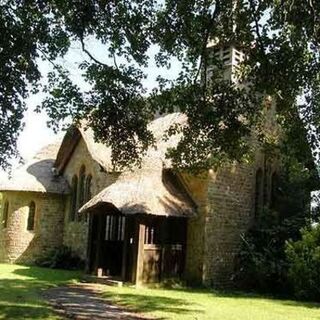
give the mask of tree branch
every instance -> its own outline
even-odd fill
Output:
[[[61,66],[57,64],[51,59],[50,59],[46,52],[41,49],[42,48],[37,47],[37,49],[44,57],[55,69],[57,69]]]
[[[211,29],[215,21],[217,16],[220,12],[220,1],[218,0],[216,2],[215,9],[209,22],[205,30],[206,31],[205,34],[203,41],[201,53],[200,64],[197,73],[194,80],[195,83],[204,65],[205,69],[204,71],[205,75],[205,83],[206,81],[206,55],[207,47],[209,39]]]
[[[313,32],[316,39],[317,37],[317,29],[316,31],[317,19],[316,12],[313,4],[313,0],[309,0],[309,5],[312,11],[313,17]]]
[[[96,63],[103,66],[109,67],[110,66],[102,62],[97,59],[86,49],[83,37],[81,37],[83,36],[79,37],[82,48],[82,49],[90,58],[92,60]]]
[[[116,56],[113,52],[113,59],[115,67],[119,70],[118,65],[116,60]]]
[[[255,25],[255,29],[257,37],[261,52],[265,55],[265,52],[262,40],[261,33],[260,35],[259,20],[257,19],[256,12],[256,8],[254,2],[254,0],[249,0],[250,7],[252,12]]]

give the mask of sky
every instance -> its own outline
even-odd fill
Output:
[[[24,120],[25,124],[24,128],[18,139],[18,150],[25,162],[29,159],[45,145],[56,142],[62,139],[64,132],[60,132],[56,134],[47,126],[48,116],[43,112],[39,114],[34,112],[35,107],[41,103],[45,96],[42,92],[31,96],[26,100],[27,108]],[[78,69],[77,65],[82,61],[89,58],[81,49],[79,44],[73,43],[69,52],[64,59],[60,59],[60,62],[70,71],[72,79],[83,89],[88,89],[89,87],[81,77],[81,73]],[[149,66],[145,70],[147,77],[144,84],[150,90],[157,85],[156,78],[159,74],[168,78],[173,78],[178,74],[180,67],[178,61],[173,61],[171,69],[164,68],[160,69],[156,67],[153,57],[157,51],[157,47],[152,47],[148,52],[151,57]],[[108,57],[107,59],[106,48],[93,39],[88,39],[87,43],[87,47],[93,56],[104,62],[113,63]],[[39,67],[43,77],[43,85],[46,81],[46,74],[51,70],[51,66],[49,62],[39,60]],[[16,158],[11,161],[13,168],[19,166],[19,162]],[[0,171],[0,177],[6,173]],[[118,60],[118,63],[123,61]]]

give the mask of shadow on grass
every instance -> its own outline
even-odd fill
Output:
[[[40,297],[40,285],[34,282],[35,281],[25,280],[1,279],[0,282],[0,319],[46,319],[53,315],[51,310]]]
[[[44,268],[32,266],[23,266],[23,268],[17,269],[13,271],[13,274],[30,278],[34,280],[39,283],[44,282],[48,285],[57,285],[61,283],[69,282],[73,280],[78,280],[84,272],[80,271],[74,271],[55,269]]]
[[[204,315],[208,306],[212,306],[220,300],[225,300],[218,305],[225,305],[227,309],[229,301],[233,306],[235,301],[239,301],[239,304],[250,306],[254,305],[262,310],[269,307],[270,309],[288,307],[314,309],[319,309],[319,317],[320,315],[320,303],[312,302],[299,301],[277,298],[271,296],[261,295],[255,293],[236,291],[225,291],[202,288],[180,288],[170,289],[166,288],[162,289],[154,288],[156,289],[149,288],[147,292],[132,288],[131,292],[119,290],[115,292],[112,290],[108,291],[107,287],[103,297],[114,302],[138,312],[145,313],[154,313],[161,312],[175,314],[193,315],[196,314],[201,318],[201,314]]]
[[[301,307],[313,309],[319,309],[319,313],[320,311],[320,303],[316,302],[301,301],[289,300],[277,300],[279,303],[285,306],[297,307]],[[320,314],[319,315],[320,317]]]
[[[137,294],[123,293],[120,292],[116,293],[116,300],[115,298],[115,294],[111,292],[104,292],[102,296],[106,299],[136,312],[146,313],[155,312],[161,311],[167,313],[188,314],[192,314],[196,313],[199,314],[203,313],[203,310],[199,309],[194,303],[191,307],[187,300],[183,299],[168,297],[157,295],[157,291],[155,289],[152,295],[147,295],[139,293],[138,292],[139,289],[135,289],[137,290]]]
[[[197,309],[197,306],[190,306],[186,300],[177,298],[157,296],[155,290],[152,296],[137,294],[129,294],[121,293],[117,294],[120,298],[119,305],[130,308],[136,312],[145,312],[163,311],[171,313],[178,313],[182,314],[193,313],[200,313],[203,311]],[[15,270],[14,274],[27,277],[31,279],[25,281],[31,281],[35,287],[44,284],[52,286],[58,285],[64,283],[69,280],[79,278],[81,274],[80,272],[74,272],[57,270],[57,271],[44,268],[31,267],[26,269],[25,267],[20,269]],[[103,297],[110,301],[114,302],[113,293],[106,292],[108,293],[104,293]]]
[[[168,313],[177,313],[182,314],[195,313],[199,314],[203,312],[194,306],[189,306],[187,301],[183,299],[160,296],[162,295],[157,296],[155,290],[152,296],[138,294],[122,293],[119,292],[119,296],[122,295],[118,302],[114,298],[114,294],[109,292],[103,293],[103,298],[119,305],[132,311],[145,313],[157,311],[162,311]],[[56,286],[69,280],[79,278],[80,273],[57,270],[51,270],[49,269],[32,267],[28,268],[23,267],[16,270],[12,273],[17,275],[27,277],[27,280],[20,281],[10,284],[11,290],[12,291],[16,285],[20,290],[20,294],[24,296],[29,287],[38,288],[46,288],[49,286]],[[70,292],[70,295],[63,297],[67,300],[72,300],[82,297],[77,297],[75,292]],[[89,300],[94,304],[93,302],[98,302],[99,299],[93,295]],[[2,285],[0,281],[0,292]],[[79,289],[77,291],[79,295]]]
[[[3,319],[9,319],[13,320],[13,319],[17,320],[19,319],[23,320],[28,319],[48,319],[51,317],[53,317],[53,313],[50,309],[46,307],[30,306],[18,306],[14,305],[10,306],[1,306],[0,304],[0,318]]]
[[[219,290],[201,287],[181,287],[183,288],[166,289],[166,290],[186,293],[191,294],[199,295],[204,294],[213,297],[211,298],[234,299],[256,301],[264,301],[268,300],[272,301],[272,303],[286,306],[297,307],[301,307],[313,309],[320,309],[320,302],[295,300],[291,297],[281,295],[277,296],[269,294],[261,294],[251,291],[246,292],[238,290]]]
[[[290,300],[286,298],[282,298],[238,291],[225,291],[201,288],[180,288],[170,289],[166,288],[160,289],[147,289],[151,291],[146,293],[138,289],[126,290],[109,291],[106,285],[106,291],[102,296],[112,302],[128,308],[135,311],[145,313],[162,312],[174,314],[204,314],[202,300],[204,297],[212,299],[212,304],[215,303],[215,299],[227,299],[247,301],[248,305],[259,301],[264,302],[270,300],[274,307],[281,306],[315,309],[320,309],[320,303]],[[39,296],[41,290],[53,286],[57,286],[72,280],[77,279],[81,276],[81,272],[74,272],[33,267],[22,267],[13,271],[13,274],[26,277],[26,280],[19,280],[6,279],[0,280],[0,318],[8,319],[21,319],[12,316],[11,318],[5,313],[18,311],[11,310],[16,305],[17,309],[26,308],[26,314],[34,312],[34,316],[30,319],[46,319],[45,313],[50,312],[43,302],[40,307],[35,301],[35,296]],[[38,306],[38,310],[33,310],[33,305]],[[165,295],[163,291],[169,291]],[[7,301],[7,305],[2,302]],[[23,304],[29,304],[25,307]]]
[[[279,296],[268,294],[263,295],[254,292],[232,291],[213,291],[216,296],[222,298],[243,299],[243,300],[247,299],[251,301],[257,301],[261,300],[265,301],[268,300],[273,303],[285,306],[298,307],[308,308],[313,309],[320,309],[320,303],[318,302],[308,301],[294,300],[293,297],[277,295]]]
[[[0,281],[0,319],[56,319],[55,314],[46,302],[41,296],[42,291],[50,287],[65,283],[74,279],[77,279],[80,273],[57,270],[58,271],[30,266],[22,266],[8,272],[8,277],[4,276]]]

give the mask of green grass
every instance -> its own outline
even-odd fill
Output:
[[[133,310],[144,313],[146,316],[155,317],[158,319],[193,320],[204,320],[208,319],[213,320],[313,320],[320,319],[320,304],[314,303],[307,303],[288,300],[282,300],[263,297],[248,294],[234,293],[225,293],[207,290],[208,289],[171,289],[136,289],[132,287],[124,287],[120,288],[112,287],[106,287],[104,296],[108,299],[116,303],[127,307]]]
[[[320,304],[268,298],[254,295],[239,293],[226,293],[204,289],[154,289],[126,287],[119,288],[105,286],[104,297],[108,300],[157,319],[192,320],[298,320],[320,320]],[[80,272],[74,272],[16,265],[0,264],[0,319],[20,320],[37,319],[44,319],[55,320],[59,319],[41,297],[41,292],[49,287],[60,285],[76,281],[80,276]]]
[[[44,319],[55,320],[60,318],[56,316],[52,310],[41,297],[41,291],[42,291],[50,287],[72,282],[80,276],[79,272],[56,270],[34,267],[16,265],[0,264],[0,319],[10,319],[14,320],[19,319],[23,320],[32,319]]]

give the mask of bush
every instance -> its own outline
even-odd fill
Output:
[[[265,219],[261,219],[241,238],[243,239],[241,250],[238,259],[238,269],[236,273],[236,281],[242,289],[251,289],[262,292],[268,292],[283,287],[283,276],[286,272],[286,263],[283,251],[278,249],[281,248],[283,240],[281,234],[281,227],[270,222]]]
[[[250,230],[244,235],[235,276],[236,283],[241,285],[241,289],[249,289],[276,294],[288,295],[293,293],[293,285],[291,280],[288,276],[291,260],[289,261],[286,250],[288,240],[296,241],[301,240],[301,229],[311,225],[311,221],[319,220],[319,210],[315,209],[310,213],[310,191],[318,180],[314,177],[316,173],[308,169],[296,160],[289,157],[282,159],[283,163],[278,179],[274,181],[271,200],[264,202],[265,208],[256,217]]]
[[[35,264],[42,267],[46,267],[56,269],[75,270],[84,268],[84,261],[78,256],[72,252],[70,248],[65,246],[61,246],[46,253],[35,261]]]
[[[298,241],[288,241],[286,245],[286,252],[289,264],[288,277],[293,287],[295,296],[300,299],[314,300],[319,301],[320,299],[320,226],[318,226],[302,230],[302,239]]]
[[[238,264],[235,276],[236,283],[243,289],[248,290],[253,290],[265,293],[282,294],[287,294],[290,289],[288,285],[287,278],[288,264],[285,253],[285,244],[287,239],[295,235],[290,232],[296,228],[292,226],[299,223],[294,219],[286,219],[279,221],[276,215],[266,209],[264,213],[256,222],[252,227],[242,238],[243,241],[240,253],[238,257]]]

